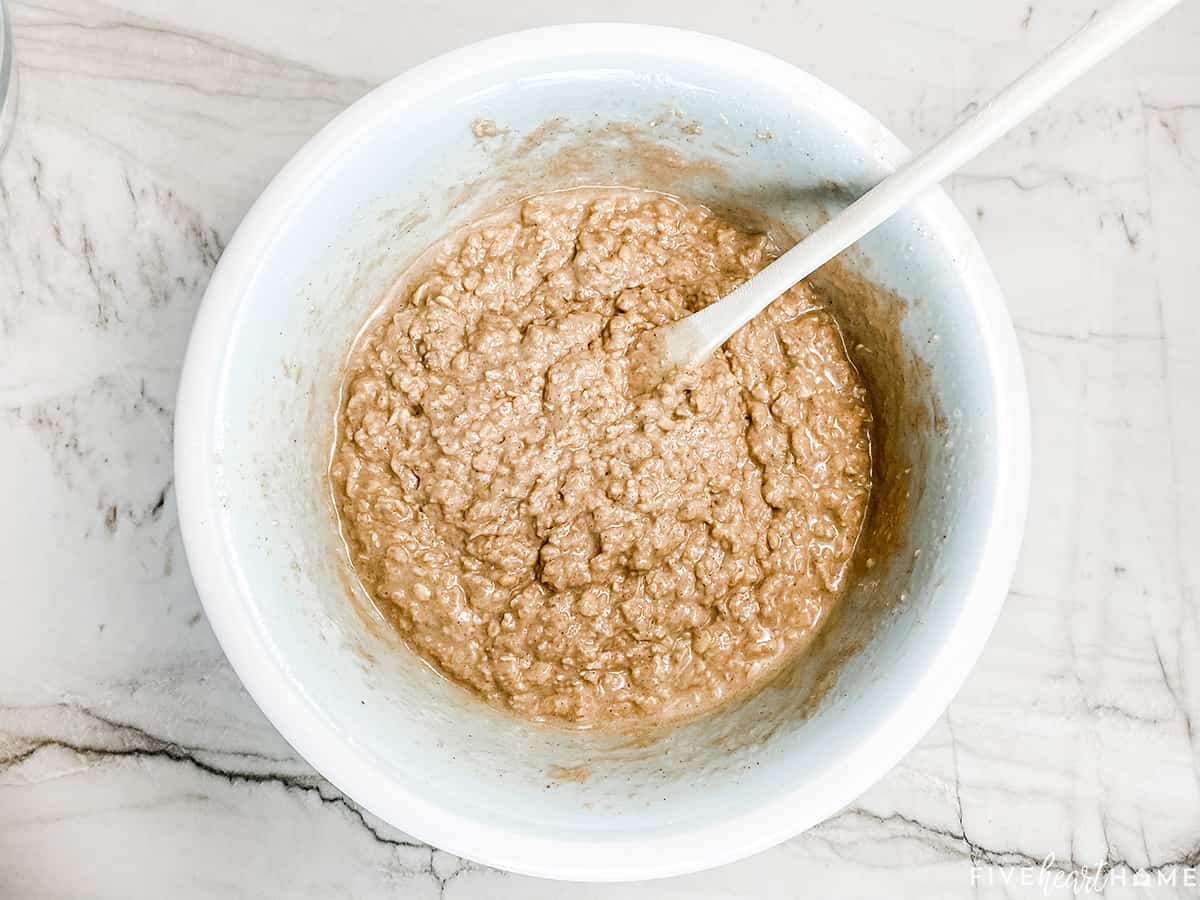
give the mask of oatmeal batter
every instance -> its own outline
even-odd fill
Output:
[[[330,474],[344,535],[361,582],[409,645],[439,671],[496,705],[531,719],[621,730],[694,716],[763,683],[810,640],[836,602],[865,515],[870,484],[869,417],[864,388],[848,360],[835,321],[803,287],[792,290],[746,327],[702,367],[674,372],[648,391],[629,381],[634,345],[649,329],[680,318],[729,292],[771,259],[765,236],[745,233],[709,211],[660,194],[614,188],[559,192],[524,201],[447,238],[410,269],[349,358]]]

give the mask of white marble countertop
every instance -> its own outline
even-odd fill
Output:
[[[886,779],[830,822],[753,859],[700,875],[637,886],[564,885],[490,872],[414,841],[361,812],[318,777],[278,737],[237,682],[205,622],[179,543],[170,455],[173,398],[185,337],[210,271],[240,217],[279,165],[328,119],[374,84],[440,51],[492,33],[570,19],[652,20],[724,34],[791,59],[855,98],[915,146],[924,145],[1084,20],[1094,0],[838,0],[749,0],[743,4],[663,0],[461,2],[266,0],[42,0],[12,3],[21,91],[17,130],[0,170],[0,898],[448,897],[467,898],[902,896],[1041,893],[1029,873],[1050,853],[1058,867],[1109,865],[1109,896],[1200,894],[1200,762],[1200,150],[1200,4],[1185,7],[954,178],[950,188],[989,252],[1018,329],[1033,400],[1034,476],[1028,536],[1004,614],[974,674],[940,723]]]

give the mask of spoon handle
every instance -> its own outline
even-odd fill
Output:
[[[921,193],[944,179],[1043,105],[1057,93],[1178,4],[1182,0],[1121,0],[1093,16],[1083,27],[1009,85],[961,125],[902,167],[724,298],[664,329],[663,340],[668,361],[679,366],[702,361],[776,298],[879,225]]]

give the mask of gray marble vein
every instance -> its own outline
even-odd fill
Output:
[[[516,27],[597,18],[663,22],[724,34],[786,57],[847,92],[917,147],[949,128],[1091,13],[1092,3],[762,0],[744,6],[649,0],[575,4],[351,0],[182,3],[178,0],[11,2],[21,87],[18,127],[0,167],[0,636],[0,898],[323,897],[553,898],[1072,896],[1072,888],[1022,883],[1029,872],[1063,876],[1098,867],[1109,876],[1107,897],[1200,895],[1200,429],[1195,412],[1200,383],[1200,6],[1185,6],[949,181],[949,190],[978,233],[1008,297],[1031,387],[1035,449],[1029,532],[1005,611],[973,676],[931,732],[881,783],[832,820],[755,858],[698,875],[633,886],[565,885],[497,873],[424,845],[371,816],[314,773],[276,734],[240,686],[205,623],[180,545],[171,462],[173,403],[186,335],[211,271],[241,217],[279,166],[325,122],[380,80],[446,48]]]

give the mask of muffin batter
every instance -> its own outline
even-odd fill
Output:
[[[675,371],[648,389],[630,380],[639,335],[711,303],[767,264],[772,250],[765,236],[745,233],[708,210],[660,194],[613,188],[565,191],[525,200],[443,240],[412,267],[361,337],[348,361],[330,474],[344,536],[359,579],[411,648],[443,674],[495,704],[525,717],[585,728],[625,729],[691,717],[761,685],[810,640],[836,603],[867,508],[871,470],[867,397],[832,318],[803,286],[788,292],[699,368]]]

